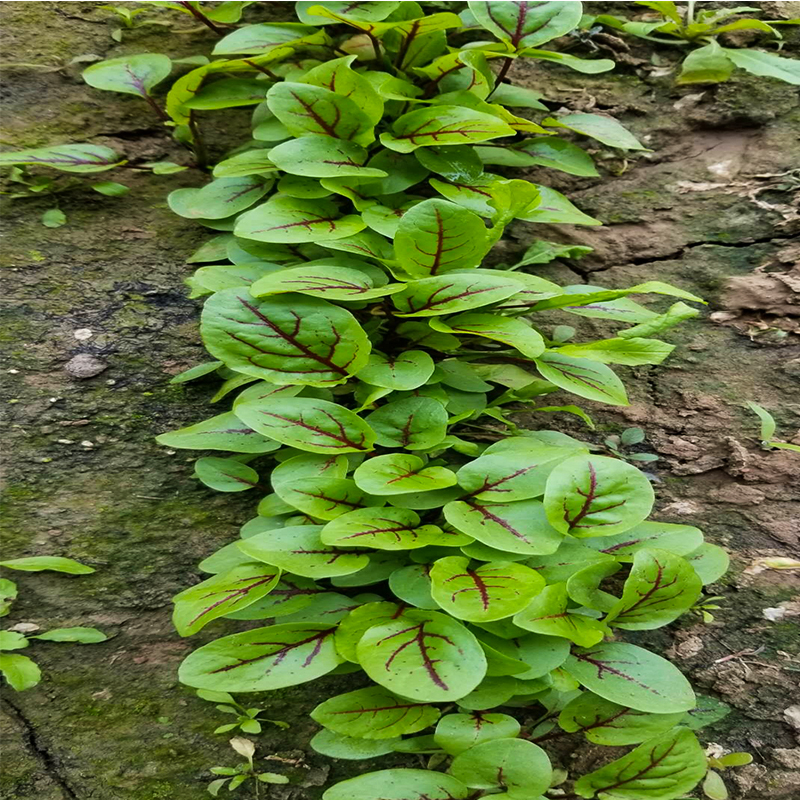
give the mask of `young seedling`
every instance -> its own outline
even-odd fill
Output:
[[[732,7],[698,9],[694,1],[679,5],[674,2],[636,2],[650,11],[643,20],[629,20],[623,16],[607,14],[584,17],[583,27],[604,26],[650,41],[686,47],[697,46],[685,57],[677,80],[679,84],[726,82],[738,68],[757,76],[771,77],[795,85],[800,85],[800,61],[784,57],[768,51],[746,47],[738,48],[724,47],[718,43],[718,36],[739,31],[753,31],[770,38],[779,51],[783,38],[778,26],[800,24],[800,19],[764,21],[755,17],[743,16],[745,12],[760,11],[756,8],[736,6]]]
[[[658,456],[651,453],[630,453],[626,449],[643,442],[645,438],[645,433],[643,429],[636,427],[626,429],[619,435],[612,435],[605,438],[604,443],[610,452],[617,457],[626,460],[637,462],[653,462],[658,460]]]
[[[228,733],[237,729],[249,734],[260,734],[262,729],[261,722],[267,722],[280,728],[289,729],[288,723],[281,721],[264,718],[257,716],[264,710],[260,708],[246,708],[235,701],[230,693],[204,690],[197,690],[197,696],[207,701],[217,703],[216,709],[224,713],[236,715],[236,722],[221,725],[215,729],[214,734]]]
[[[261,783],[272,784],[287,784],[290,780],[285,776],[271,772],[263,772],[256,770],[254,763],[255,745],[251,740],[241,737],[237,737],[230,739],[229,743],[236,753],[243,758],[246,762],[235,767],[225,767],[219,766],[210,769],[211,773],[215,775],[226,776],[212,781],[206,789],[213,797],[217,797],[221,789],[227,784],[227,789],[231,792],[237,789],[245,782],[252,780],[256,798],[260,798],[260,787]]]
[[[87,627],[57,628],[43,633],[33,633],[40,628],[32,623],[20,623],[9,629],[0,631],[0,672],[11,687],[17,691],[23,691],[38,685],[42,676],[38,666],[31,658],[12,651],[27,648],[32,640],[92,644],[106,641],[108,637],[98,629]],[[39,571],[48,570],[74,574],[90,574],[95,570],[69,558],[53,557],[31,557],[1,561],[0,566],[21,571]],[[18,593],[16,583],[6,579],[0,579],[0,617],[7,616]]]
[[[782,449],[794,452],[800,452],[800,445],[797,445],[776,440],[773,438],[776,432],[777,426],[773,416],[765,409],[761,406],[751,401],[746,401],[746,407],[758,416],[761,423],[760,432],[760,441],[762,448],[766,450],[777,449]]]

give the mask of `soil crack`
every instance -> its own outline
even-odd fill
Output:
[[[61,771],[56,758],[42,742],[33,724],[25,715],[22,710],[13,703],[7,697],[3,697],[3,705],[21,730],[26,745],[36,760],[40,763],[44,770],[51,779],[61,790],[66,800],[78,800],[78,797],[70,787]]]

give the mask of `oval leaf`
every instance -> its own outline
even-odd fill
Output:
[[[654,492],[647,478],[636,468],[617,459],[599,456],[584,457],[579,456],[563,462],[554,469],[547,481],[544,504],[548,519],[556,530],[578,537],[591,537],[615,534],[628,530],[643,521],[651,511],[654,501]]]
[[[486,672],[486,658],[476,638],[462,625],[443,614],[421,611],[410,611],[401,619],[370,628],[359,642],[357,649],[359,662],[373,680],[388,689],[413,700],[441,702],[455,700],[468,694],[480,683]]]
[[[266,691],[311,681],[335,669],[342,660],[337,654],[333,639],[335,628],[327,625],[300,623],[288,623],[255,629],[216,640],[194,651],[182,663],[179,669],[179,678],[182,683],[195,688],[234,692]]]
[[[470,568],[470,558],[453,556],[440,559],[433,564],[430,574],[432,585],[432,596],[443,610],[460,619],[475,622],[483,622],[506,618],[525,608],[534,596],[544,588],[545,582],[534,570],[517,563],[499,561],[482,564],[476,568]]]
[[[344,735],[368,739],[385,739],[420,731],[434,724],[440,715],[439,709],[428,704],[412,702],[398,697],[382,687],[372,686],[330,698],[316,707],[310,715],[314,720],[329,729]]]
[[[483,742],[456,756],[450,768],[451,773],[472,788],[506,790],[512,797],[515,793],[527,797],[531,797],[542,793],[549,788],[553,777],[550,761],[544,750],[531,742],[520,739],[497,739]]]
[[[368,565],[368,556],[362,551],[342,550],[323,544],[320,538],[321,526],[310,525],[287,527],[269,531],[236,543],[240,550],[252,558],[286,570],[296,575],[317,579],[354,573]]]
[[[607,642],[584,650],[578,649],[568,658],[564,666],[567,672],[589,690],[606,699],[636,710],[654,713],[670,713],[689,710],[694,707],[696,700],[690,684],[680,671],[668,661],[655,654],[636,646],[620,642]]]
[[[173,622],[180,636],[188,636],[194,634],[214,619],[247,607],[271,591],[277,583],[280,576],[280,569],[259,564],[245,564],[223,574],[217,575],[180,593],[174,597]]]
[[[230,367],[242,373],[266,379],[276,384],[307,384],[319,386],[340,383],[366,365],[370,346],[366,334],[351,313],[318,298],[278,297],[256,300],[240,287],[217,292],[206,302],[201,319],[201,334],[208,350]]]
[[[323,800],[423,800],[466,800],[470,795],[470,791],[463,783],[452,776],[434,771],[410,769],[391,769],[373,772],[343,781],[328,789],[323,795]]]

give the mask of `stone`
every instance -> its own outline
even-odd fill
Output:
[[[87,379],[95,376],[103,372],[108,368],[108,364],[95,356],[84,353],[74,356],[64,367],[65,371],[73,378],[82,379]]]

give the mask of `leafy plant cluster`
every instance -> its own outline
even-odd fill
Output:
[[[41,633],[33,633],[40,628],[33,623],[22,623],[5,630],[0,630],[0,671],[8,685],[17,691],[24,691],[37,685],[41,678],[41,671],[36,663],[30,658],[14,651],[27,648],[33,640],[56,642],[72,642],[91,644],[106,641],[108,637],[98,629],[86,627],[57,628]],[[56,557],[27,557],[0,561],[0,566],[20,571],[35,572],[47,570],[77,575],[93,573],[94,569],[68,558]],[[0,582],[0,617],[6,617],[18,595],[18,588],[14,581],[2,578]]]
[[[769,77],[800,86],[800,61],[780,56],[774,53],[748,47],[724,47],[717,42],[720,35],[746,31],[757,32],[770,37],[780,45],[783,37],[778,26],[800,24],[800,19],[764,21],[755,17],[741,16],[750,12],[760,12],[758,8],[725,4],[720,7],[696,9],[695,1],[679,5],[671,0],[657,0],[635,3],[656,12],[657,20],[631,20],[615,14],[586,15],[581,27],[604,26],[648,41],[680,46],[700,45],[687,55],[683,62],[677,82],[683,84],[727,82],[737,68],[758,76]]]
[[[577,133],[616,149],[643,149],[615,119],[591,114],[549,116],[538,95],[504,81],[516,59],[526,57],[596,73],[614,65],[540,48],[578,27],[583,13],[579,2],[471,2],[463,17],[410,2],[298,2],[299,23],[263,23],[226,30],[209,59],[173,82],[164,108],[149,93],[173,67],[166,55],[144,54],[93,64],[83,75],[93,87],[140,95],[204,165],[207,158],[197,112],[254,105],[252,139],[232,146],[203,187],[178,189],[168,196],[172,211],[220,233],[193,254],[192,296],[205,298],[200,330],[212,360],[176,377],[178,383],[215,373],[224,381],[214,401],[236,392],[231,411],[157,438],[163,446],[233,453],[198,458],[194,474],[211,489],[260,494],[256,516],[242,527],[241,536],[199,564],[210,577],[175,596],[174,623],[188,637],[221,617],[266,623],[198,647],[180,666],[180,681],[230,706],[240,729],[254,731],[259,711],[237,705],[227,693],[274,690],[342,672],[364,673],[371,685],[324,701],[311,715],[323,728],[311,743],[318,752],[338,758],[365,758],[393,752],[429,754],[428,769],[382,769],[332,786],[325,800],[461,800],[501,792],[514,800],[537,800],[562,780],[537,742],[575,732],[598,744],[637,747],[574,783],[578,797],[676,799],[702,781],[709,763],[692,729],[720,716],[717,708],[697,699],[684,675],[662,657],[621,639],[625,632],[660,628],[702,603],[702,587],[725,574],[728,556],[693,527],[647,521],[655,499],[651,483],[632,463],[593,454],[584,443],[555,430],[520,431],[506,415],[515,410],[586,412],[577,405],[541,405],[542,398],[558,390],[614,405],[628,404],[624,385],[611,366],[659,364],[673,348],[655,336],[698,312],[683,302],[701,299],[656,280],[618,290],[589,285],[559,286],[524,269],[586,249],[535,241],[516,265],[496,265],[491,249],[511,221],[599,225],[551,188],[505,176],[504,168],[543,165],[578,175],[597,174],[590,155],[560,134]],[[3,164],[41,163],[86,173],[122,163],[119,155],[94,145],[67,145],[0,156]],[[560,323],[562,313],[622,323],[613,338],[571,343],[576,331]],[[648,292],[681,298],[660,314],[630,298]],[[536,710],[530,731],[501,708]],[[251,753],[228,787],[254,773]],[[606,445],[616,451],[640,440],[629,433]]]

